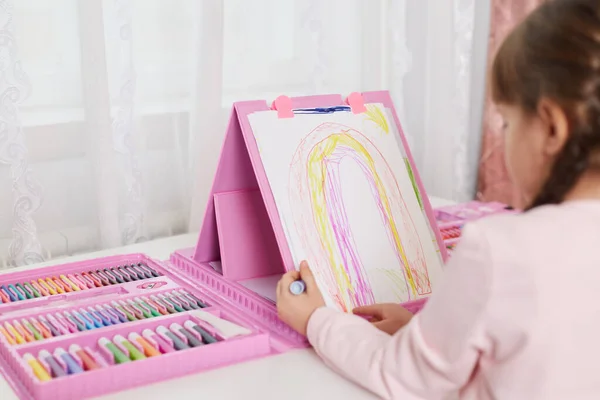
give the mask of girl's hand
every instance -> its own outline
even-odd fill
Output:
[[[414,315],[400,305],[391,303],[386,303],[384,304],[376,304],[368,306],[357,307],[353,311],[354,314],[368,317],[375,327],[391,335],[395,333],[409,322]]]
[[[325,305],[323,298],[318,288],[313,275],[308,266],[307,262],[303,261],[300,266],[300,271],[290,271],[283,275],[278,284],[277,289],[277,307],[279,318],[299,333],[306,336],[307,325],[310,317],[315,310]],[[302,278],[306,286],[305,292],[299,295],[295,295],[290,292],[290,287],[291,283]]]

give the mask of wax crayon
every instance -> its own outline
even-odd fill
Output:
[[[96,272],[90,271],[90,274],[92,274],[101,281],[103,286],[107,286],[111,285],[111,284],[107,277],[98,270],[94,271]]]
[[[170,342],[162,337],[156,334],[152,331],[146,328],[142,333],[143,337],[151,343],[156,343],[159,347],[160,351],[163,353],[168,353],[176,351]]]
[[[61,277],[56,277],[52,276],[52,282],[59,288],[58,293],[68,293],[72,292],[72,290],[69,285],[68,285],[59,278]]]
[[[0,287],[0,299],[3,303],[7,303],[11,302],[11,300],[8,294],[4,289],[4,286]]]
[[[121,320],[120,314],[114,311],[110,306],[106,305],[103,307],[97,304],[96,308],[99,312],[103,312],[105,315],[109,317],[112,324],[118,324],[127,320],[128,319],[124,316],[123,315],[123,320]]]
[[[35,339],[33,335],[26,329],[16,320],[13,320],[12,323],[16,330],[25,338],[26,342],[31,342],[35,341]]]
[[[51,293],[47,292],[49,291],[43,287],[37,282],[33,280],[30,283],[32,287],[38,291],[42,297],[48,296]]]
[[[82,276],[83,276],[93,282],[94,286],[97,287],[102,287],[103,285],[101,280],[94,275],[92,271],[88,272],[82,272]]]
[[[38,358],[44,362],[49,366],[51,373],[52,377],[56,377],[54,378],[65,376],[67,375],[66,371],[63,368],[56,360],[49,351],[45,350],[41,350],[38,355]]]
[[[88,312],[94,316],[95,320],[100,321],[103,327],[104,326],[108,326],[113,325],[109,316],[102,311],[97,310],[92,308],[93,307],[88,307]]]
[[[158,303],[162,306],[171,314],[177,313],[177,312],[173,306],[169,303],[165,302],[161,299],[154,295],[151,295],[150,298],[154,301]]]
[[[61,321],[60,322],[58,318],[55,318],[52,314],[47,314],[46,316],[49,322],[57,329],[62,333],[60,334],[66,334],[70,333],[68,326]],[[57,316],[58,317],[58,313]]]
[[[142,298],[136,297],[135,300],[137,302],[147,309],[151,314],[152,316],[157,317],[162,315],[158,310],[158,309],[153,306],[149,303],[143,300]]]
[[[143,312],[135,305],[126,303],[126,302],[121,300],[119,302],[122,307],[131,313],[138,319],[140,320],[145,319],[145,316]]]
[[[85,371],[93,370],[101,368],[99,364],[88,354],[79,346],[74,344],[69,347],[69,352],[72,356],[76,356],[82,361],[83,367]]]
[[[200,308],[204,308],[208,307],[208,305],[194,295],[183,290],[178,291],[187,298],[191,299],[189,300],[194,300]]]
[[[151,312],[151,311],[141,304],[131,299],[128,299],[127,302],[133,307],[142,312],[144,318],[152,318],[153,316]]]
[[[34,374],[39,380],[43,382],[51,380],[51,377],[46,370],[34,356],[29,353],[25,353],[23,357],[24,361],[29,365],[32,370]]]
[[[73,284],[77,286],[79,290],[84,290],[88,289],[88,288],[87,284],[83,281],[81,280],[81,276],[77,276],[73,274],[67,274],[67,277]]]
[[[35,318],[31,317],[29,321],[35,328],[43,337],[44,338],[50,338],[53,336],[51,331],[44,325],[40,322],[38,322]]]
[[[161,355],[160,351],[155,348],[150,342],[138,334],[134,332],[129,334],[128,338],[131,342],[135,342],[139,344],[142,348],[144,352],[144,355],[148,357],[152,357]]]
[[[95,328],[95,325],[92,319],[89,318],[88,315],[83,314],[80,312],[76,310],[72,310],[71,312],[74,317],[85,325],[86,330],[91,330]]]
[[[168,315],[170,314],[166,307],[165,307],[157,302],[150,298],[144,297],[145,301],[156,309],[157,309],[160,314],[163,315]]]
[[[60,278],[66,287],[67,287],[72,291],[79,291],[81,290],[79,286],[74,282],[70,280],[67,276],[63,275],[59,275]]]
[[[109,280],[110,284],[115,284],[119,283],[113,275],[109,273],[107,269],[103,269],[105,270],[98,270],[97,272],[102,274]]]
[[[177,298],[180,302],[184,302],[192,309],[198,309],[200,308],[196,302],[196,301],[191,299],[187,297],[182,293],[181,292],[173,291],[171,294]]]
[[[100,318],[94,313],[87,310],[83,308],[81,308],[77,311],[88,320],[91,321],[94,326],[94,327],[99,328],[104,326],[103,320]]]
[[[38,282],[40,286],[44,288],[50,295],[55,295],[58,293],[57,292],[54,288],[56,287],[52,284],[50,284],[49,281],[45,281],[41,279],[38,279]]]
[[[23,285],[29,290],[32,295],[36,298],[42,297],[41,293],[33,286],[30,283],[26,282]]]
[[[69,375],[76,374],[84,372],[83,368],[79,364],[68,352],[61,348],[57,348],[54,352],[54,356],[60,359],[64,362],[67,367],[67,371],[66,371]]]
[[[123,269],[119,267],[115,267],[111,268],[111,271],[115,271],[113,272],[116,273],[120,274],[120,275],[125,282],[131,282],[132,280],[129,274]]]
[[[115,363],[118,364],[126,363],[132,360],[125,354],[114,344],[104,337],[99,340],[98,344],[101,346],[106,348],[113,355]]]
[[[4,325],[7,331],[14,337],[17,344],[21,344],[26,343],[26,341],[24,337],[8,322],[5,322]]]
[[[177,350],[182,350],[190,348],[190,347],[175,334],[167,329],[167,328],[163,326],[159,326],[156,330],[160,337],[161,335],[166,339],[170,339],[173,344],[174,348]]]
[[[125,278],[123,274],[118,271],[115,267],[112,267],[107,269],[117,280],[120,283],[124,283],[129,282],[129,280],[125,280]]]
[[[26,319],[22,319],[22,323],[25,328],[26,329],[31,333],[35,340],[42,340],[43,338],[42,334],[28,321]]]
[[[10,284],[7,286],[9,293],[12,293],[15,300],[12,301],[16,301],[25,300],[25,296],[17,291],[17,290],[14,285]]]
[[[53,277],[51,278],[47,278],[46,281],[49,285],[52,284],[58,294],[62,294],[67,292],[65,285],[61,282],[60,282],[58,278]]]
[[[161,294],[158,294],[158,296],[164,303],[168,303],[169,304],[178,312],[182,312],[185,310],[169,298]]]
[[[208,344],[214,343],[218,341],[216,338],[207,331],[201,327],[197,324],[190,320],[189,320],[184,323],[184,326],[188,329],[197,331],[201,336],[204,342]]]
[[[125,315],[129,321],[136,321],[137,319],[134,314],[129,311],[115,301],[111,302],[112,307]]]
[[[117,335],[113,338],[113,342],[119,344],[129,352],[129,358],[133,361],[135,361],[147,358],[136,346],[122,336],[121,335]]]
[[[13,302],[18,301],[18,298],[15,292],[14,294],[9,288],[4,285],[2,285],[1,287],[0,285],[0,290],[6,294],[9,298],[10,301]]]
[[[0,332],[5,338],[10,345],[14,345],[18,343],[16,341],[14,338],[5,328],[0,326]]]
[[[176,323],[172,323],[169,327],[172,332],[180,333],[182,335],[187,339],[187,342],[190,347],[195,347],[202,346],[204,343],[195,336],[194,335],[194,334],[189,331],[185,329],[180,325]]]
[[[164,296],[170,300],[172,304],[175,304],[185,311],[188,311],[192,309],[188,304],[188,302],[183,300],[179,298],[174,294],[173,293],[169,293]]]
[[[134,269],[141,278],[139,279],[149,279],[154,277],[150,270],[141,266],[141,264],[136,265],[132,264],[130,268]]]
[[[66,319],[76,326],[78,331],[84,331],[88,330],[85,323],[84,322],[79,320],[76,316],[66,311],[63,313]]]
[[[121,278],[121,277],[113,273],[110,269],[106,268],[102,270],[109,278],[111,281],[111,283],[116,284],[124,283],[124,282]]]
[[[27,289],[22,285],[20,283],[16,283],[15,286],[18,291],[27,299],[31,299],[34,298],[33,293],[30,293],[28,289]]]
[[[138,268],[141,268],[145,270],[145,271],[149,271],[152,275],[154,277],[159,277],[160,275],[159,273],[152,268],[145,264],[139,263],[137,265]]]
[[[82,274],[75,273],[77,274],[73,274],[73,276],[80,284],[80,286],[85,286],[81,288],[83,289],[91,289],[96,287],[96,286],[89,276],[84,276],[82,272]]]
[[[135,267],[126,265],[125,265],[121,268],[124,268],[128,273],[129,271],[130,276],[135,277],[134,281],[135,280],[142,280],[146,278],[143,273],[143,272],[136,270]]]
[[[62,332],[53,324],[44,317],[42,316],[38,316],[39,320],[41,324],[45,326],[51,333],[53,337],[60,336],[62,335]]]

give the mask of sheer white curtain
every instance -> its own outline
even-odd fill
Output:
[[[280,94],[295,95],[389,89],[393,95],[422,176],[430,194],[460,200],[473,197],[481,108],[471,106],[482,97],[488,3],[465,0],[126,0],[2,0],[0,10],[0,267],[15,266],[199,229],[232,101],[248,99],[273,99]]]

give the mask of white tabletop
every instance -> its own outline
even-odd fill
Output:
[[[104,400],[127,400],[131,399],[162,400],[172,396],[178,400],[193,399],[217,399],[221,400],[238,399],[250,400],[255,399],[267,400],[272,399],[300,400],[329,398],[338,399],[373,399],[374,396],[355,385],[345,380],[330,370],[321,362],[312,349],[303,349],[210,371],[100,397]],[[159,259],[167,259],[174,250],[196,246],[197,233],[183,235],[160,239],[148,242],[70,257],[62,260],[56,260],[1,272],[4,273],[50,265],[118,254],[137,253],[144,253],[151,257]],[[0,400],[19,400],[6,381],[0,376]],[[439,207],[453,202],[431,197],[432,207]]]

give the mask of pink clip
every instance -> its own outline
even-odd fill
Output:
[[[353,92],[347,97],[346,101],[349,106],[350,106],[353,113],[356,114],[362,113],[367,111],[365,106],[364,103],[363,95],[357,92]]]
[[[276,110],[278,114],[278,118],[293,118],[294,114],[292,108],[292,103],[291,99],[287,96],[281,95],[274,100],[272,104],[272,108]]]

